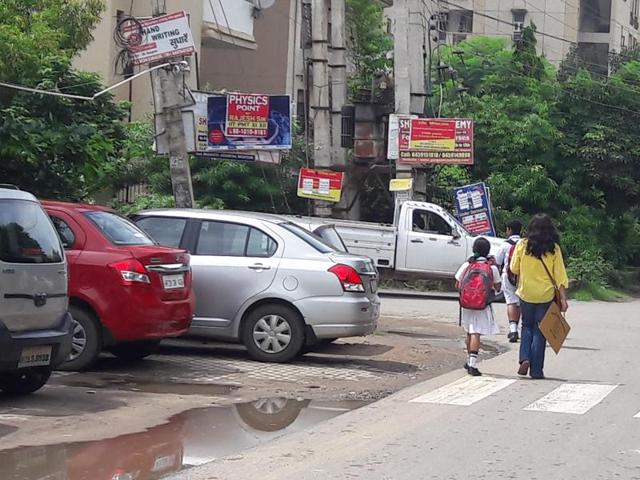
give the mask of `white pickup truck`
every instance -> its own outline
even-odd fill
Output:
[[[313,231],[332,225],[340,235],[348,252],[360,255],[365,255],[373,259],[383,277],[404,280],[420,278],[427,279],[451,278],[462,263],[472,255],[472,246],[476,237],[467,231],[458,220],[440,206],[426,202],[408,201],[402,204],[394,225],[390,225],[316,217],[289,217],[291,221]],[[485,237],[491,242],[493,256],[506,240],[494,237]]]

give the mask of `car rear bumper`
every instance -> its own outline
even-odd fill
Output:
[[[340,297],[314,297],[301,300],[295,303],[303,316],[307,325],[311,327],[317,339],[369,335],[375,331],[380,314],[380,302],[377,295],[373,300],[359,295],[346,294]]]
[[[160,339],[179,336],[187,333],[191,325],[195,304],[194,296],[190,295],[187,299],[172,301],[139,302],[133,301],[123,308],[112,309],[101,318],[104,327],[108,333],[105,344],[133,341]]]
[[[71,323],[71,317],[68,312],[61,317],[57,328],[42,330],[35,330],[16,332],[10,332],[0,318],[0,321],[0,361],[0,371],[11,371],[17,369],[22,350],[26,347],[52,345],[51,366],[54,368],[63,363],[67,358],[71,349],[71,340],[72,336]]]

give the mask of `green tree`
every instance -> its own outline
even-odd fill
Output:
[[[383,10],[381,4],[375,0],[346,0],[346,26],[348,34],[348,55],[354,67],[349,79],[350,98],[357,98],[361,90],[367,90],[371,88],[373,79],[376,73],[388,70],[392,64],[388,54],[393,48],[392,40],[385,31]]]
[[[85,198],[102,188],[121,167],[119,149],[126,135],[121,122],[125,112],[123,108],[114,103],[108,94],[92,102],[47,96],[0,87],[0,181],[14,183],[41,196],[72,199]],[[30,87],[88,96],[103,88],[97,75],[75,71],[70,61],[76,54],[85,48],[91,39],[91,32],[99,20],[103,7],[102,2],[97,0],[5,0],[0,5],[0,80]]]

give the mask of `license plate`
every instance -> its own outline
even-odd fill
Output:
[[[371,290],[373,293],[377,292],[378,286],[378,284],[377,279],[372,279],[370,283]]]
[[[184,288],[185,284],[184,283],[184,275],[180,274],[181,275],[166,275],[162,277],[163,281],[163,285],[165,290]]]
[[[167,469],[173,467],[176,462],[176,455],[171,455],[169,456],[164,456],[156,458],[152,470],[154,472],[159,472]]]
[[[23,348],[18,365],[19,368],[41,366],[45,366],[51,364],[51,357],[52,347],[50,346],[36,346]]]

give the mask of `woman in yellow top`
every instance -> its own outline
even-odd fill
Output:
[[[568,308],[566,293],[568,279],[559,242],[559,233],[548,215],[539,214],[532,217],[527,229],[527,238],[518,242],[510,264],[511,271],[518,276],[518,286],[516,293],[520,300],[522,316],[522,332],[519,358],[520,362],[519,375],[526,375],[530,372],[531,379],[544,379],[544,363],[546,340],[539,328],[540,323],[555,297],[555,292],[552,277],[559,289],[560,308],[564,313]]]

